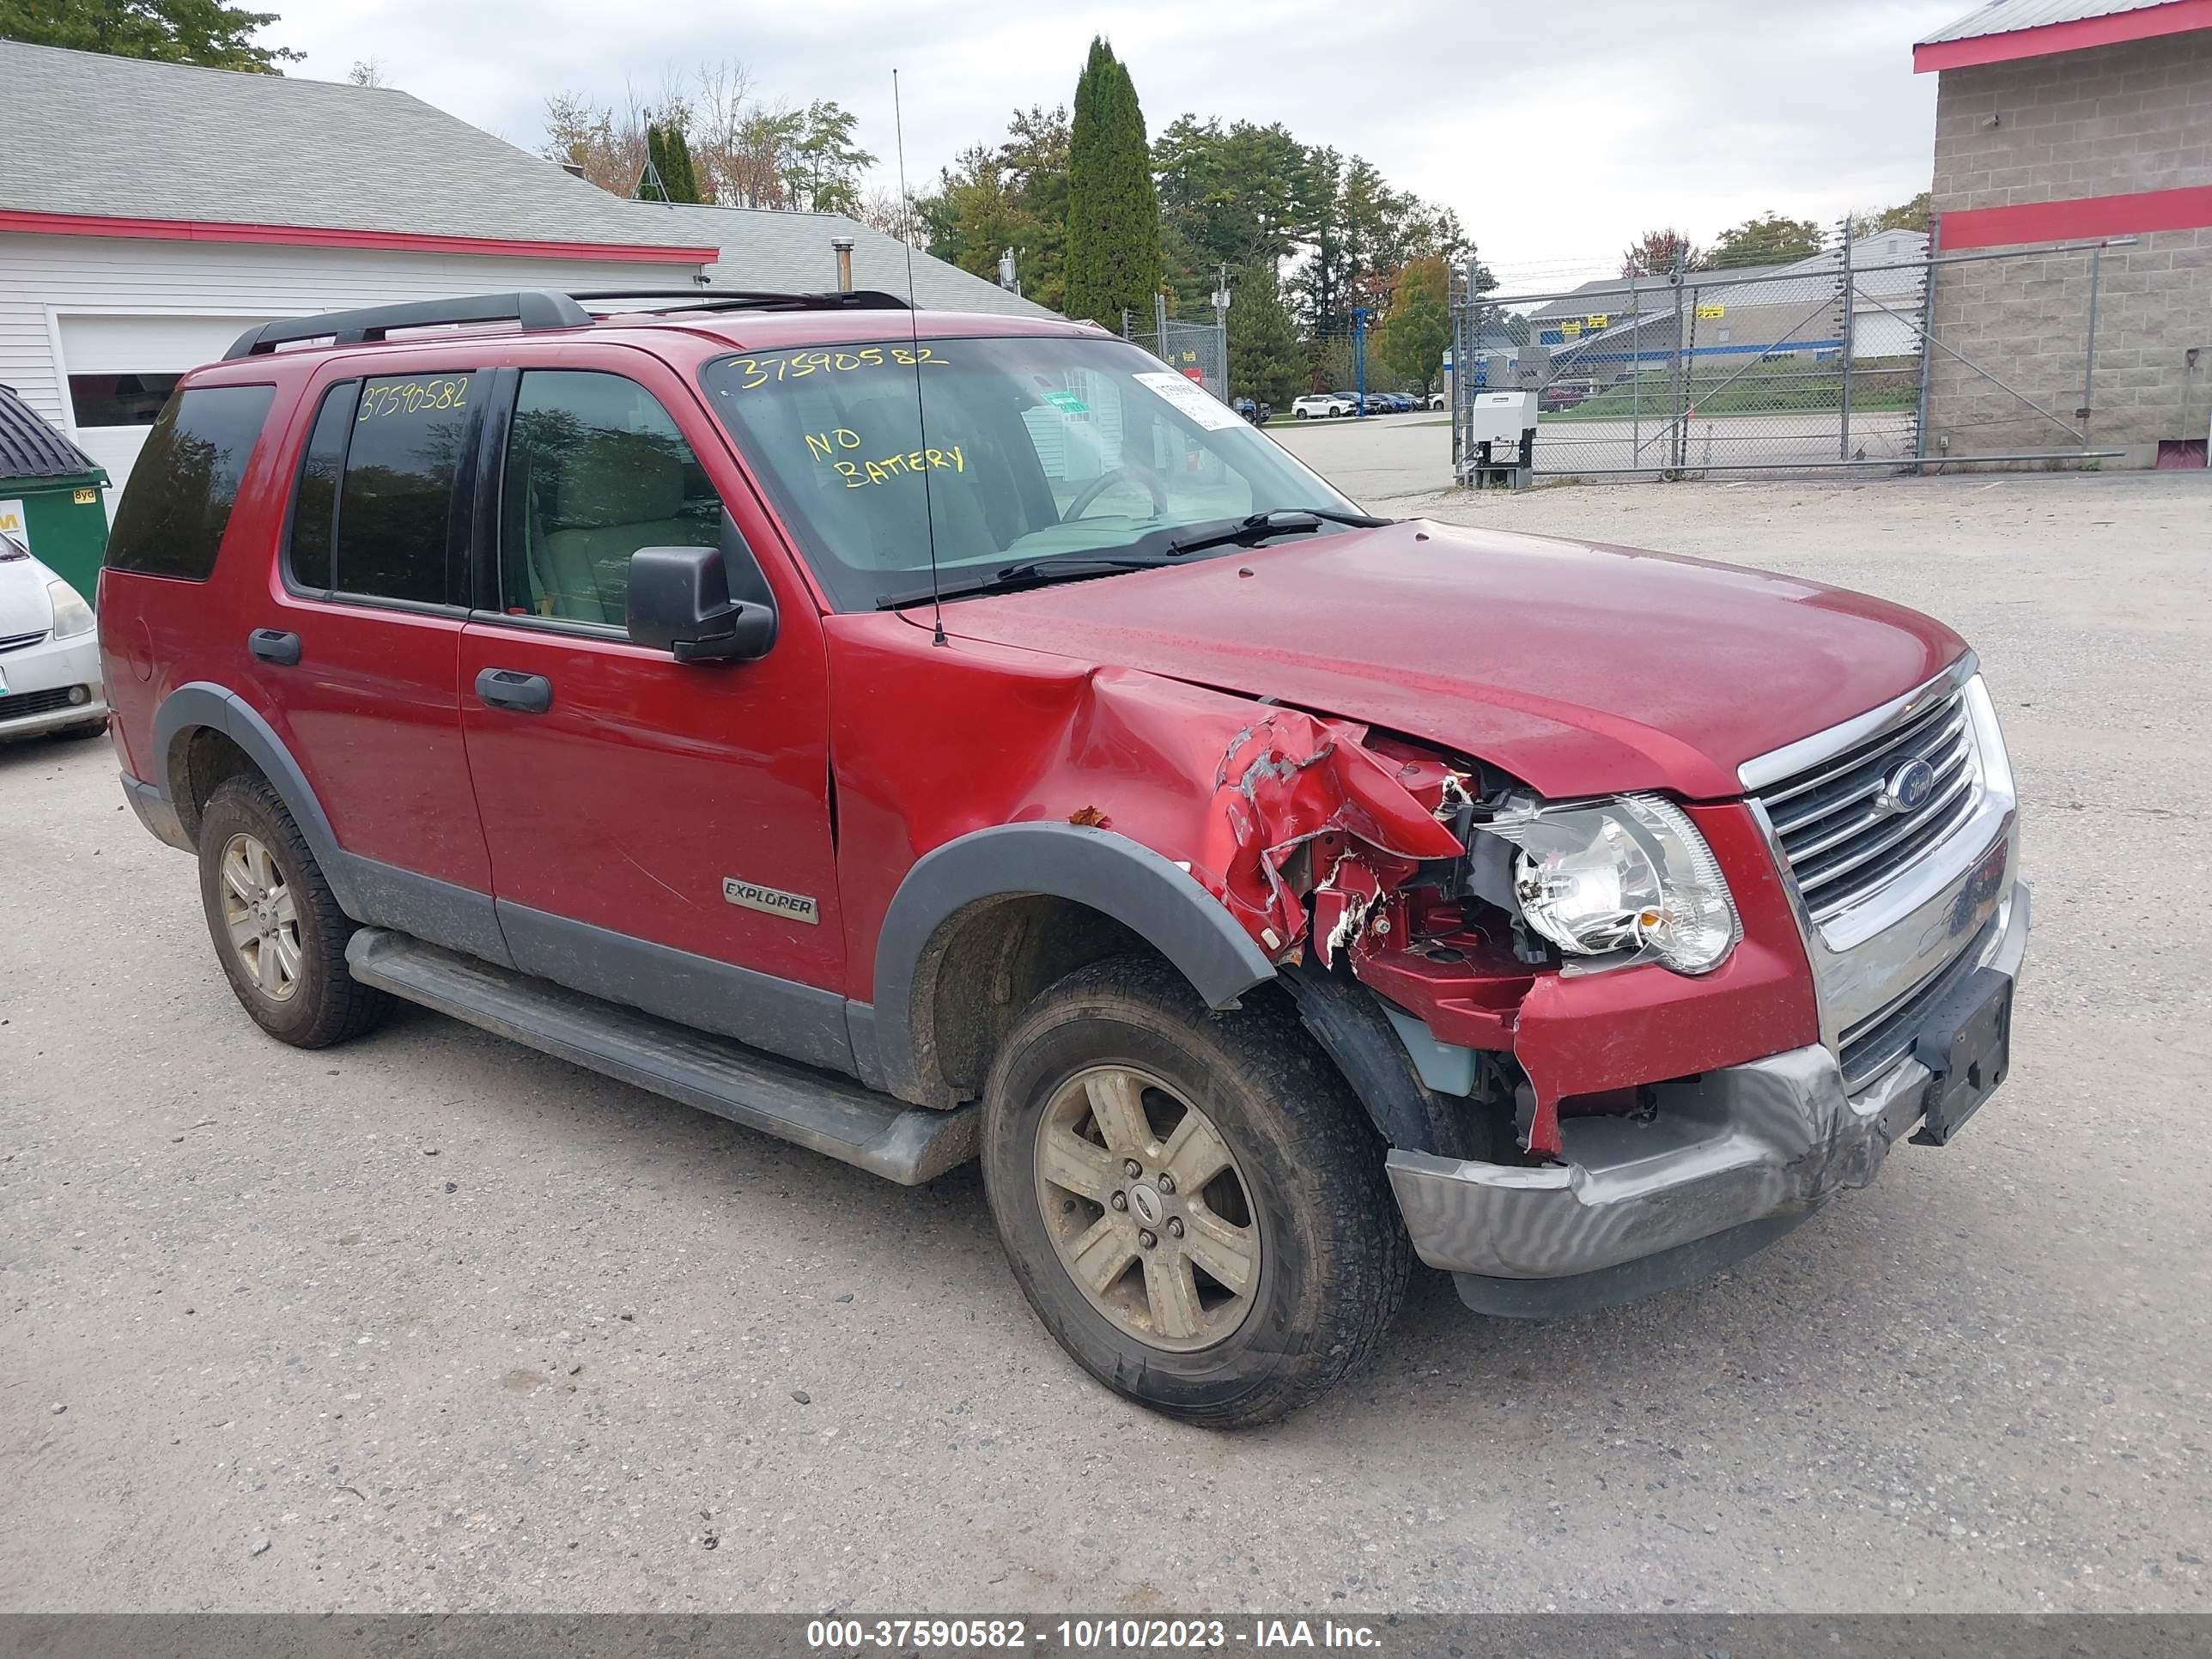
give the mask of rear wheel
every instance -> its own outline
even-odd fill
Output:
[[[1357,1102],[1287,1008],[1272,1003],[1213,1016],[1170,967],[1129,958],[1080,969],[1042,994],[1008,1034],[985,1089],[982,1161],[991,1210],[1016,1274],[1037,1315],[1079,1364],[1119,1392],[1179,1419],[1224,1428],[1274,1420],[1317,1398],[1366,1358],[1385,1332],[1407,1284],[1410,1250],[1382,1170],[1382,1146]]]
[[[218,957],[241,1006],[266,1032],[295,1047],[320,1048],[363,1034],[388,1012],[389,998],[349,976],[344,951],[356,925],[339,908],[294,820],[271,787],[257,776],[230,777],[217,787],[203,811],[198,839],[204,908]]]

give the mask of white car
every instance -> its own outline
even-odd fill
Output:
[[[1294,417],[1299,420],[1351,416],[1354,409],[1354,403],[1349,397],[1333,394],[1311,394],[1297,398],[1291,405]]]
[[[1427,408],[1432,411],[1444,410],[1448,405],[1448,398],[1443,392],[1431,392],[1427,400]]]
[[[106,730],[107,715],[94,612],[82,596],[11,537],[0,533],[0,741],[57,732],[92,737]]]

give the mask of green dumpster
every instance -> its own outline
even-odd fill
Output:
[[[0,530],[25,543],[34,555],[94,604],[108,528],[103,492],[108,476],[92,459],[42,418],[11,388],[0,385]]]

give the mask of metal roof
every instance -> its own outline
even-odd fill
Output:
[[[103,473],[98,464],[43,419],[10,387],[0,385],[0,488],[12,482],[38,478],[61,478]]]
[[[1647,297],[1657,309],[1671,309],[1674,283],[1668,275],[1593,279],[1578,286],[1569,294],[1528,313],[1532,320],[1579,316],[1590,311],[1589,301],[1602,299],[1614,300],[1608,310],[1626,310],[1632,295],[1640,312]],[[1790,263],[1765,265],[1697,270],[1686,274],[1683,287],[1711,286],[1722,281],[1744,281],[1790,270]]]
[[[648,202],[617,203],[630,217],[632,240],[719,246],[722,258],[705,269],[708,282],[715,287],[804,292],[828,290],[838,285],[833,238],[853,239],[854,286],[905,296],[908,289],[906,250],[899,240],[839,215]],[[1048,318],[1057,314],[1002,289],[996,283],[916,250],[912,261],[914,295],[921,308]]]
[[[654,246],[625,202],[400,90],[158,63],[0,40],[0,210],[376,232],[546,243]]]
[[[1968,14],[1917,43],[1926,46],[2106,16],[2173,3],[2175,0],[1988,0]]]

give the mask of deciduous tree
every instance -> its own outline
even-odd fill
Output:
[[[1825,244],[1824,232],[1816,222],[1790,219],[1771,211],[1719,234],[1705,261],[1705,269],[1724,269],[1786,264],[1819,253]]]
[[[282,63],[299,61],[305,54],[290,48],[258,46],[252,37],[278,19],[277,14],[254,12],[216,0],[0,0],[0,38],[87,52],[228,70],[282,74]]]
[[[1668,274],[1680,266],[1682,270],[1698,270],[1705,256],[1686,234],[1672,227],[1645,232],[1623,252],[1620,276],[1629,278]]]
[[[1448,299],[1449,277],[1444,260],[1431,255],[1408,262],[1397,275],[1394,298],[1378,343],[1384,362],[1403,379],[1419,383],[1425,391],[1440,372],[1442,355],[1452,338]]]

